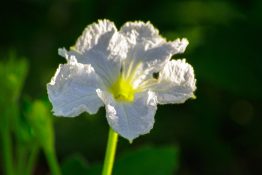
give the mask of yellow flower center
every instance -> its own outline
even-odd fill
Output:
[[[136,90],[133,88],[132,83],[129,79],[125,79],[121,74],[118,79],[116,81],[111,87],[109,90],[113,95],[115,99],[121,101],[132,102],[134,101],[134,97]]]

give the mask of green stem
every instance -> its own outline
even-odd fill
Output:
[[[10,134],[9,129],[10,128],[6,126],[1,132],[2,132],[2,148],[4,165],[5,173],[7,175],[14,175],[13,161],[12,158],[12,143]]]
[[[112,173],[113,166],[114,162],[115,155],[117,144],[118,138],[118,134],[114,131],[113,130],[110,126],[108,139],[106,152],[103,168],[102,175],[111,175]]]
[[[49,167],[52,175],[61,175],[61,173],[57,159],[55,154],[54,151],[46,150],[45,149],[45,153]]]
[[[25,160],[26,156],[26,150],[24,146],[26,146],[21,144],[22,143],[17,143],[17,149],[16,147],[17,151],[17,158],[16,156],[17,161],[16,174],[21,175],[23,175],[24,171]]]
[[[26,175],[31,175],[33,172],[34,168],[37,158],[39,150],[38,144],[37,146],[33,146],[32,150],[29,156],[28,162],[26,170]]]

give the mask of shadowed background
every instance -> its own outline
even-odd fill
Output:
[[[65,62],[65,58],[59,57],[56,50],[60,47],[68,48],[73,45],[82,32],[86,25],[104,18],[114,21],[118,28],[127,21],[139,20],[151,21],[154,26],[159,29],[160,33],[169,40],[173,40],[179,37],[187,37],[190,43],[184,55],[175,55],[174,59],[185,58],[194,67],[197,83],[196,100],[189,100],[184,104],[159,106],[154,127],[150,134],[137,138],[131,146],[126,139],[120,138],[117,154],[146,145],[162,146],[167,145],[175,145],[178,149],[179,153],[177,174],[185,175],[202,174],[222,174],[239,175],[262,174],[262,126],[262,96],[261,41],[260,37],[262,29],[262,1],[258,0],[244,1],[237,0],[203,1],[179,0],[175,1],[167,0],[156,1],[140,0],[129,1],[119,0],[18,0],[2,1],[0,8],[0,61],[5,59],[11,49],[20,57],[25,57],[29,62],[30,69],[24,87],[22,96],[29,96],[35,98],[47,99],[46,85],[50,80],[59,64]],[[105,112],[102,108],[96,116],[89,116],[84,114],[76,118],[55,118],[56,146],[58,156],[60,163],[70,155],[77,153],[83,155],[90,165],[103,160],[107,137],[108,125],[105,118]],[[44,159],[42,155],[38,161],[37,172],[48,172]]]

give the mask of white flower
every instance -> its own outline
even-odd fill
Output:
[[[193,93],[196,88],[193,68],[183,60],[170,60],[174,54],[183,53],[189,42],[185,39],[180,39],[170,42],[166,41],[153,26],[150,22],[145,23],[139,21],[125,23],[118,32],[114,23],[108,20],[99,20],[98,23],[90,24],[84,31],[70,51],[63,49],[59,49],[59,54],[67,59],[67,63],[60,65],[51,81],[47,86],[49,98],[53,106],[53,111],[56,116],[74,117],[84,112],[92,114],[96,113],[100,107],[104,105],[106,109],[106,117],[109,124],[117,133],[131,141],[140,135],[148,133],[152,129],[154,122],[154,116],[157,109],[157,104],[179,103],[183,103],[189,98],[194,97]]]

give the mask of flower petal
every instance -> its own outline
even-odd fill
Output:
[[[144,44],[138,44],[133,48],[132,53],[130,50],[129,55],[131,54],[133,55],[129,57],[136,59],[138,63],[141,62],[143,63],[143,69],[149,71],[157,72],[163,68],[163,67],[170,59],[174,54],[183,53],[188,43],[187,39],[181,39],[183,40],[178,39],[172,42],[163,43],[155,46],[151,48],[147,48],[143,46],[140,46]]]
[[[159,78],[158,79],[159,83],[153,87],[152,86],[152,90],[157,94],[157,100],[159,104],[178,103],[183,103],[189,98],[195,97],[193,93],[196,89],[196,81],[194,77],[194,71],[191,65],[185,62],[184,58],[183,60],[172,60],[167,63],[164,68],[159,74]]]
[[[150,132],[153,127],[154,121],[154,117],[157,107],[155,94],[152,92],[148,92],[142,93],[137,95],[135,99],[132,103],[116,101],[111,95],[106,92],[98,90],[98,96],[102,99],[105,104],[107,114],[106,115],[109,125],[118,133],[123,137],[127,139],[131,142],[135,138],[139,136]]]
[[[138,43],[147,43],[149,47],[150,46],[158,45],[159,44],[165,42],[165,39],[163,38],[159,35],[159,31],[149,22],[145,23],[141,21],[137,21],[133,22],[128,22],[123,25],[120,30],[120,34],[121,33],[127,38],[130,45],[135,45]]]
[[[125,36],[127,40],[129,45],[134,47],[138,44],[143,44],[145,48],[145,50],[159,46],[167,42],[165,41],[167,40],[160,35],[158,30],[149,22],[145,23],[141,21],[137,21],[135,22],[128,22],[123,25],[120,30],[120,33],[124,35]],[[188,43],[187,39],[178,39],[172,42],[168,42],[173,47],[173,51],[172,54],[181,53],[183,53]]]
[[[110,86],[116,79],[120,73],[121,65],[122,60],[126,58],[127,49],[127,45],[126,41],[124,37],[118,33],[114,23],[107,20],[99,20],[98,23],[91,24],[85,29],[83,33],[78,39],[75,45],[70,52],[63,49],[59,49],[59,54],[65,58],[69,58],[73,55],[79,63],[87,64],[91,64],[96,71],[96,72],[101,78],[107,86]]]
[[[91,24],[87,26],[80,37],[78,38],[76,43],[75,46],[74,46],[77,51],[81,53],[85,53],[88,50],[94,47],[97,43],[100,38],[100,37],[109,32],[115,31],[117,30],[113,22],[112,22],[108,20],[98,20],[98,22],[96,23]]]
[[[47,86],[48,93],[49,99],[53,105],[53,109],[54,115],[59,116],[73,117],[78,115],[83,112],[87,112],[91,114],[95,114],[103,104],[99,97],[97,95],[96,90],[99,86],[101,88],[100,81],[94,70],[91,66],[86,64],[77,63],[76,59],[70,58],[67,64],[60,65],[51,81]]]
[[[154,26],[149,22],[145,23],[141,22],[128,22],[121,28],[120,32],[125,36],[127,40],[129,45],[129,49],[127,54],[127,58],[124,63],[126,68],[131,66],[133,69],[137,69],[137,65],[142,63],[142,71],[148,74],[160,71],[163,67],[170,59],[173,55],[179,53],[183,53],[189,42],[185,39],[181,39],[183,40],[178,39],[172,42],[166,42],[166,40],[160,36],[158,30],[154,28]],[[137,73],[141,75],[141,71]],[[125,70],[123,72],[127,71],[129,70]]]

